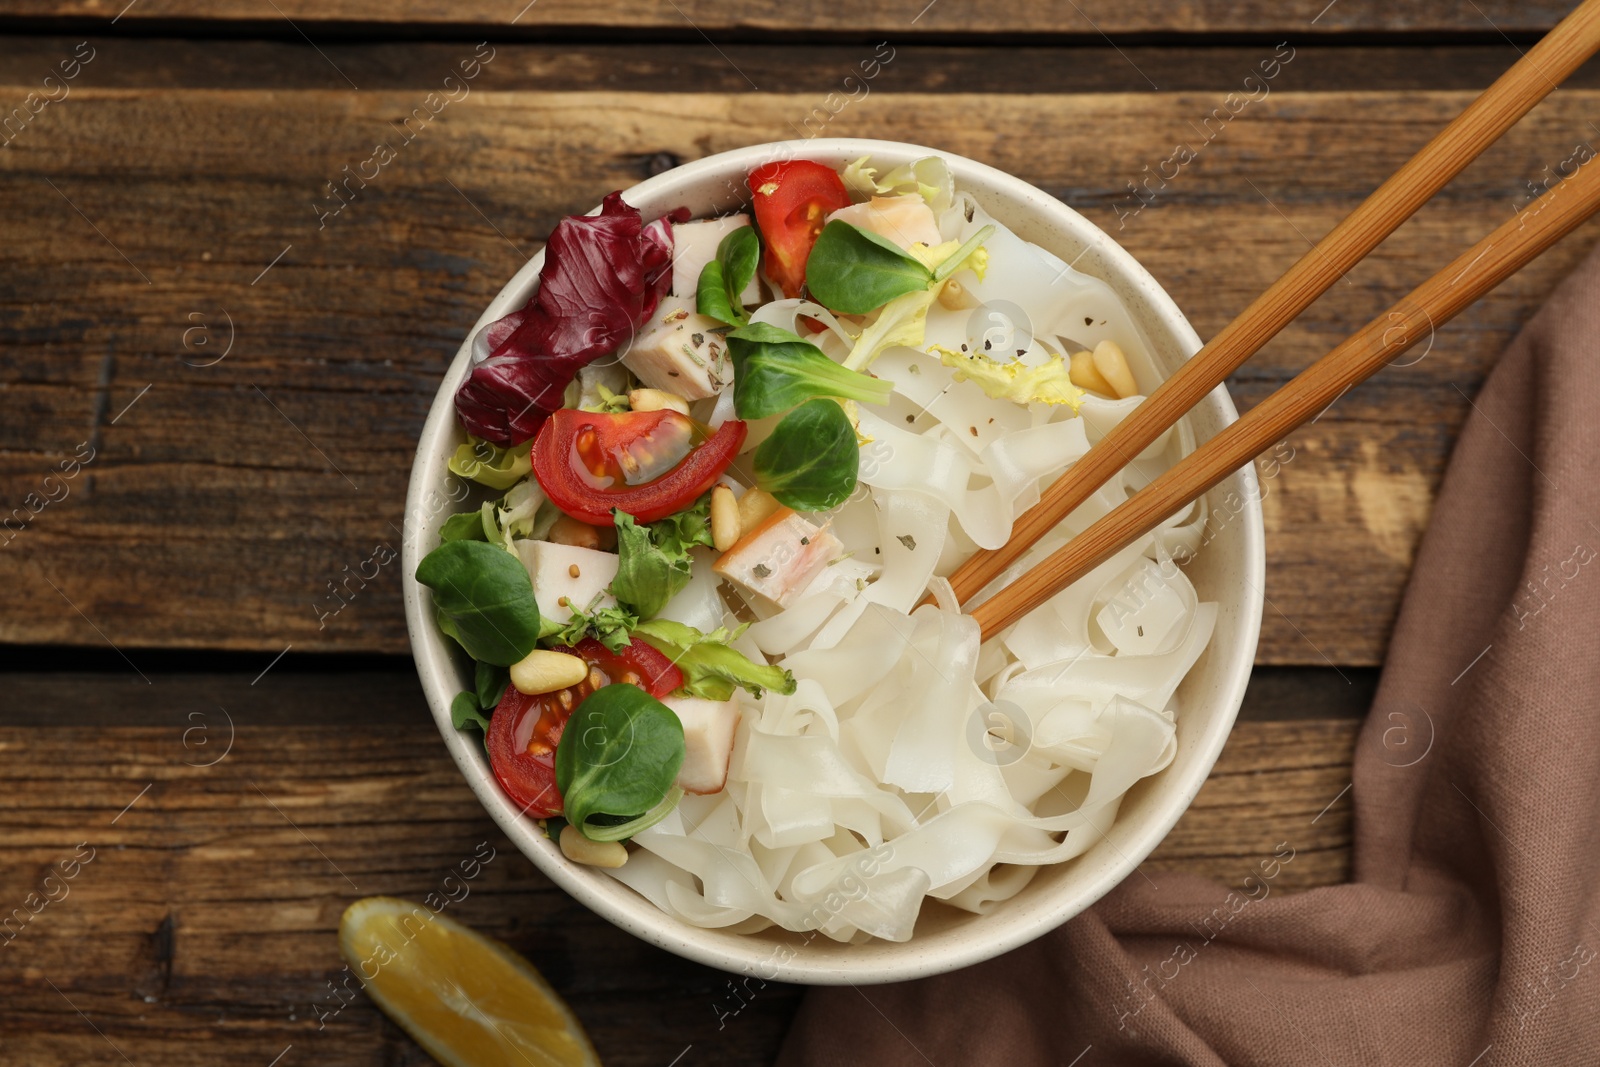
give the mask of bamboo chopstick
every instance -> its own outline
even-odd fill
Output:
[[[1040,501],[1017,519],[1006,546],[974,553],[949,578],[958,601],[965,602],[1007,569],[1020,556],[1303,311],[1600,47],[1600,0],[1585,0],[1347,217],[1087,453],[1042,493]]]
[[[1005,628],[1189,503],[1297,427],[1316,416],[1352,386],[1364,380],[1527,263],[1600,209],[1600,165],[1589,163],[1543,195],[1519,216],[1510,219],[1443,269],[1150,484],[1145,489],[1088,527],[1084,532],[972,610],[985,639]]]

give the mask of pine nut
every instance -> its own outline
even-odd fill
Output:
[[[597,528],[562,514],[552,525],[547,534],[547,540],[554,543],[593,549],[601,548],[600,532]]]
[[[631,408],[637,412],[644,412],[660,410],[672,410],[685,415],[689,414],[688,401],[680,395],[666,391],[650,388],[639,388],[629,391],[628,398]]]
[[[511,682],[519,692],[525,695],[540,695],[565,689],[582,681],[589,673],[589,665],[580,657],[551,650],[535,649],[509,669]]]
[[[940,290],[937,299],[940,305],[949,310],[961,310],[978,306],[977,301],[960,282],[952,278],[946,281]]]
[[[1093,364],[1120,399],[1139,395],[1139,388],[1129,368],[1125,355],[1115,342],[1108,339],[1100,342],[1096,347],[1093,354]]]
[[[1095,367],[1092,353],[1088,350],[1082,350],[1070,356],[1069,377],[1073,384],[1109,398],[1116,398],[1116,393]]]
[[[747,534],[781,507],[775,497],[757,488],[751,488],[737,500],[741,535]]]
[[[559,838],[560,847],[565,857],[575,863],[610,869],[619,868],[625,864],[628,855],[627,850],[621,842],[598,842],[588,839],[574,826],[569,823],[562,828]]]
[[[729,487],[721,484],[713,487],[710,505],[710,521],[714,547],[720,552],[726,552],[738,541],[742,531],[738,503]]]

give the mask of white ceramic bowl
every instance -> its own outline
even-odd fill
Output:
[[[1244,506],[1224,522],[1213,522],[1214,535],[1186,570],[1203,599],[1218,602],[1220,608],[1212,643],[1178,690],[1177,755],[1170,766],[1131,789],[1107,837],[1076,860],[1044,869],[1020,894],[981,916],[928,905],[910,942],[844,945],[774,930],[749,936],[692,927],[664,914],[642,897],[598,870],[572,864],[499,790],[477,734],[453,729],[448,708],[454,695],[470,686],[469,665],[430,618],[429,598],[412,576],[421,557],[438,544],[439,527],[452,509],[446,461],[463,438],[452,403],[470,361],[470,334],[444,378],[418,444],[408,495],[403,560],[408,627],[422,685],[448,749],[482,803],[514,844],[548,877],[598,914],[649,942],[706,965],[783,981],[815,984],[878,983],[929,976],[981,962],[1037,938],[1084,910],[1129,874],[1157,845],[1191,803],[1223,747],[1246,689],[1257,643],[1264,583],[1264,533],[1253,467],[1236,474],[1212,491],[1213,506],[1233,493]],[[808,158],[837,166],[866,154],[892,166],[934,153],[950,162],[958,188],[971,192],[998,221],[1112,286],[1143,331],[1164,374],[1200,348],[1199,338],[1174,303],[1145,270],[1104,232],[1052,196],[988,166],[941,150],[882,140],[820,139],[738,149],[691,162],[627,189],[625,198],[648,218],[685,204],[698,218],[732,209],[749,170],[773,158]],[[542,251],[517,272],[483,313],[473,331],[524,305],[534,288],[544,259]],[[1238,416],[1225,388],[1219,387],[1190,415],[1198,441],[1205,441]]]

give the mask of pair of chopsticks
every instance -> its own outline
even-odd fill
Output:
[[[1561,82],[1600,48],[1600,0],[1586,0],[1454,120],[1045,491],[1037,504],[1017,519],[1007,545],[971,556],[950,577],[956,598],[964,603],[982,590],[1305,309]],[[1138,493],[971,610],[985,639],[1006,628],[1194,500],[1321,411],[1563,237],[1600,208],[1600,164],[1589,163],[1564,180]]]

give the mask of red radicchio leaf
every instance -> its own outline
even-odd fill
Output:
[[[532,438],[548,415],[562,406],[565,389],[580,368],[631,341],[634,331],[650,317],[670,286],[673,245],[669,223],[687,221],[690,212],[683,207],[644,226],[640,212],[623,202],[620,191],[606,196],[600,215],[565,217],[549,236],[537,291],[524,308],[486,326],[474,346],[475,365],[455,397],[458,417],[469,433],[506,447]]]

